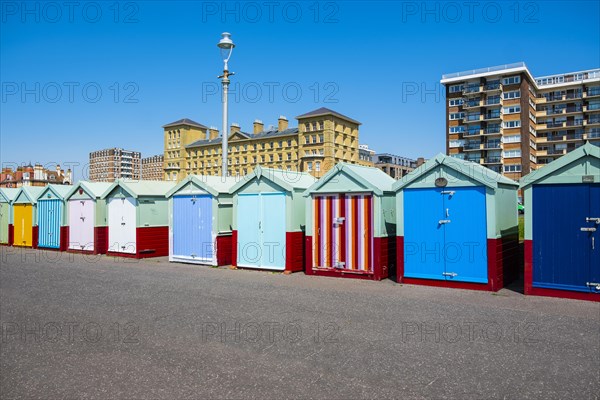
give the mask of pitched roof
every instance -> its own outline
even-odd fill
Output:
[[[251,134],[240,131],[235,132],[230,134],[229,138],[237,133],[241,134],[245,136],[249,139],[260,139],[280,137],[292,135],[297,134],[299,131],[297,127],[295,128],[289,128],[283,131],[279,131],[275,129],[271,130],[264,130],[255,134]],[[190,148],[209,145],[219,144],[223,141],[221,137],[218,137],[214,139],[204,139],[196,141],[186,146],[186,148]]]
[[[304,196],[307,196],[316,191],[340,173],[346,173],[366,187],[371,189],[376,194],[381,195],[385,192],[389,192],[393,191],[393,185],[397,181],[378,168],[363,166],[355,164],[343,163],[338,163],[331,169],[320,179],[305,191]]]
[[[518,187],[518,183],[477,163],[463,160],[440,153],[436,157],[429,160],[399,180],[394,184],[393,189],[396,191],[408,185],[419,177],[427,173],[441,164],[456,171],[486,186],[493,188],[497,188],[499,183]]]
[[[309,174],[304,172],[290,171],[286,171],[279,169],[269,168],[265,168],[258,165],[250,174],[240,177],[238,182],[230,189],[229,193],[233,193],[237,191],[254,179],[261,179],[263,178],[273,182],[287,191],[292,191],[295,189],[306,189],[315,183],[316,178]]]
[[[328,115],[333,115],[339,118],[347,120],[356,124],[361,125],[361,123],[351,118],[330,109],[323,107],[317,109],[301,115],[297,116],[296,119],[319,116]]]
[[[160,181],[130,180],[117,180],[102,194],[102,198],[106,198],[116,187],[121,187],[135,198],[142,196],[157,196],[159,197],[164,196],[175,186],[175,182]]]
[[[36,204],[37,203],[37,199],[42,192],[45,188],[45,187],[23,186],[18,189],[18,193],[15,195],[15,199],[18,197],[20,193],[23,193],[32,204]]]
[[[205,175],[188,175],[185,179],[181,181],[174,187],[166,193],[166,197],[170,197],[178,192],[182,188],[190,182],[191,182],[215,196],[219,195],[221,193],[228,193],[231,188],[238,180],[237,178],[233,177],[211,176]]]
[[[100,198],[103,194],[112,184],[109,182],[97,182],[83,181],[79,181],[76,185],[72,186],[70,191],[65,195],[65,199],[69,199],[71,197],[81,188],[91,197],[96,198]]]
[[[187,118],[182,118],[184,119],[181,119],[165,125],[162,127],[165,128],[172,127],[180,125],[184,125],[197,127],[203,129],[207,129],[209,128],[205,126],[192,120]]]
[[[66,195],[70,192],[73,187],[74,186],[68,185],[62,185],[50,184],[43,188],[43,189],[36,198],[38,199],[46,193],[46,192],[51,191],[55,194],[58,198],[65,199]]]
[[[600,147],[593,145],[587,141],[585,144],[548,164],[539,169],[533,171],[519,180],[520,188],[524,188],[568,165],[582,158],[589,157],[600,159]]]
[[[5,201],[6,202],[11,202],[15,199],[17,194],[18,194],[19,189],[17,188],[0,188],[0,197],[2,197]]]

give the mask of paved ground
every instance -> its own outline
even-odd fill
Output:
[[[529,297],[505,289],[497,294],[397,285],[390,281],[371,282],[247,271],[169,263],[165,260],[130,261],[103,257],[95,258],[47,252],[13,253],[15,249],[1,248],[0,291],[2,338],[0,353],[0,386],[2,398],[264,398],[457,398],[598,398],[600,391],[600,304],[579,301]]]

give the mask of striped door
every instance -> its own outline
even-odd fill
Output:
[[[41,247],[58,249],[60,246],[60,230],[62,214],[62,203],[59,199],[38,200],[38,225],[39,229],[38,234],[38,246]]]
[[[174,257],[210,263],[214,260],[214,242],[212,236],[212,225],[213,221],[212,210],[212,196],[208,195],[183,195],[173,197],[173,247],[172,254]]]
[[[371,195],[320,195],[313,197],[313,224],[314,228],[313,241],[313,265],[317,268],[332,268],[365,272],[373,272],[373,203]]]
[[[95,202],[87,198],[87,200],[70,200],[68,204],[69,210],[69,249],[77,250],[90,251],[94,251],[94,210]]]
[[[33,219],[32,206],[29,204],[13,204],[14,244],[14,246],[21,246],[32,247],[32,225]]]
[[[9,214],[9,204],[4,202],[0,202],[0,243],[4,244],[8,244],[8,236]]]

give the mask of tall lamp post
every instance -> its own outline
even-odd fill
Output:
[[[228,63],[235,45],[231,39],[231,34],[227,32],[224,32],[221,39],[217,45],[220,49],[224,64],[224,68],[223,75],[220,76],[223,88],[223,115],[222,138],[222,176],[224,177],[228,176],[228,135],[227,131],[228,123],[228,88],[230,81],[228,77],[235,74],[228,71]]]

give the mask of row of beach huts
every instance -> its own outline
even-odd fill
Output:
[[[600,148],[589,143],[522,178],[520,184],[479,165],[439,154],[397,182],[377,168],[340,163],[318,180],[308,174],[257,167],[245,177],[190,176],[178,183],[159,181],[80,182],[73,186],[24,187],[16,189],[0,189],[0,242],[5,245],[140,258],[164,256],[175,262],[293,272],[302,271],[310,275],[372,279],[394,278],[401,283],[496,291],[516,279],[524,266],[524,294],[542,295],[600,301]],[[518,229],[517,194],[521,188],[525,204],[525,241],[521,252]]]

